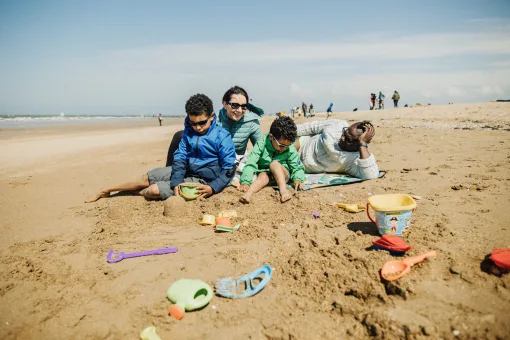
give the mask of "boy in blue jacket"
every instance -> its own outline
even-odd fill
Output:
[[[105,188],[95,195],[89,198],[86,202],[94,202],[101,198],[110,196],[111,191],[131,191],[140,190],[139,194],[151,199],[159,199],[164,200],[178,194],[178,185],[184,182],[198,182],[205,185],[198,191],[202,196],[206,197],[221,191],[231,182],[235,172],[235,163],[236,159],[235,148],[229,132],[217,125],[212,102],[208,97],[202,94],[195,94],[186,103],[185,129],[177,151],[174,155],[173,166],[152,169],[146,174],[134,180]]]

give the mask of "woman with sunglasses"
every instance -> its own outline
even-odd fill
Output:
[[[368,147],[375,134],[375,129],[371,123],[366,121],[354,123],[350,125],[345,120],[322,120],[297,125],[297,129],[298,139],[295,144],[297,150],[299,151],[306,173],[344,173],[362,179],[371,179],[379,177],[379,169],[376,161],[374,155],[369,152]]]
[[[250,103],[248,94],[244,89],[238,86],[235,86],[226,91],[222,99],[223,108],[219,111],[217,123],[229,132],[233,140],[237,157],[237,163],[242,163],[246,152],[248,141],[254,145],[262,136],[259,120],[264,114],[263,110]],[[182,135],[182,131],[175,133],[169,148],[167,155],[167,159],[166,166],[171,166],[173,162],[173,156],[178,147]]]

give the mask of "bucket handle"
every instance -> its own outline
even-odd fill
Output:
[[[371,203],[367,202],[366,207],[366,211],[367,215],[371,222],[375,224],[376,226],[377,224],[371,217],[369,213],[369,208],[370,204]]]

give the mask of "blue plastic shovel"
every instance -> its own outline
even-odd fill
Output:
[[[217,279],[215,284],[216,294],[223,297],[236,299],[237,298],[246,298],[255,295],[261,291],[267,284],[270,281],[272,273],[270,265],[265,265],[246,275],[237,277]],[[259,277],[264,274],[263,278]]]

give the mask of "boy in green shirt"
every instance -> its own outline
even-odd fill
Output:
[[[243,203],[250,203],[252,195],[268,185],[278,185],[282,203],[291,199],[291,195],[287,188],[287,184],[292,180],[295,190],[302,189],[305,178],[304,167],[300,160],[300,156],[293,144],[297,137],[297,128],[294,122],[290,117],[283,116],[275,119],[270,128],[270,132],[257,142],[249,156],[241,176],[239,190],[246,193],[239,200]],[[258,174],[256,179],[251,183],[255,174]]]

